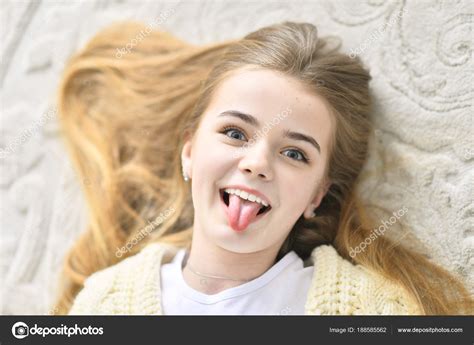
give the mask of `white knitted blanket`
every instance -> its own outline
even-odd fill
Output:
[[[384,235],[401,238],[409,244],[419,246],[438,263],[462,277],[474,292],[473,245],[473,161],[472,108],[473,104],[472,57],[473,2],[469,0],[447,2],[434,0],[374,1],[307,1],[281,2],[188,1],[174,2],[167,1],[107,0],[79,2],[53,1],[15,2],[10,0],[2,3],[0,15],[2,35],[0,77],[1,97],[0,177],[1,281],[1,314],[49,314],[63,255],[88,221],[80,184],[92,181],[76,181],[59,135],[54,97],[65,60],[100,29],[117,20],[134,19],[148,23],[150,27],[169,31],[193,43],[207,43],[241,36],[263,26],[286,20],[310,22],[318,26],[321,35],[336,35],[342,38],[345,52],[361,56],[373,75],[372,89],[377,106],[374,118],[377,129],[371,148],[371,157],[365,172],[361,193],[378,213],[381,225],[390,221],[393,212],[400,214]]]

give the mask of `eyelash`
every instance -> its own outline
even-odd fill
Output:
[[[231,139],[240,140],[240,139],[229,137],[226,133],[231,130],[236,130],[240,132],[245,135],[244,133],[245,131],[240,128],[236,126],[226,126],[219,132],[224,135],[225,135]],[[297,159],[294,159],[294,160],[308,164],[310,160],[307,157],[302,151],[295,149],[289,149],[291,150],[299,153],[302,157],[302,159],[301,160]]]

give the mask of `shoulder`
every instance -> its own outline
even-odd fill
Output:
[[[68,315],[116,315],[145,314],[159,312],[154,294],[159,288],[159,268],[163,255],[169,255],[176,249],[162,244],[152,243],[145,247],[141,252],[105,269],[94,273],[85,280],[83,289],[78,293]]]
[[[311,314],[371,315],[413,315],[420,314],[417,305],[409,295],[404,288],[380,275],[360,265],[354,265],[340,256],[334,247],[327,245],[323,245],[314,249],[311,255],[311,259],[314,263],[314,273],[306,304],[306,313]]]

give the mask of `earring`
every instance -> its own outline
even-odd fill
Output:
[[[184,170],[184,167],[183,169],[183,173],[182,171],[183,177],[185,182],[188,182],[189,181],[189,177]]]
[[[310,214],[309,216],[306,216],[306,211],[304,215],[304,216],[306,219],[310,219],[316,217],[316,213],[315,208]]]

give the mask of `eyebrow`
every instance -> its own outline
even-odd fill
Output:
[[[225,116],[229,116],[236,117],[253,126],[259,127],[260,123],[254,116],[247,114],[234,110],[228,110],[230,111],[225,111],[221,113],[218,117]],[[320,154],[321,150],[319,143],[312,137],[302,133],[286,130],[283,136],[295,140],[305,141],[315,147]]]

